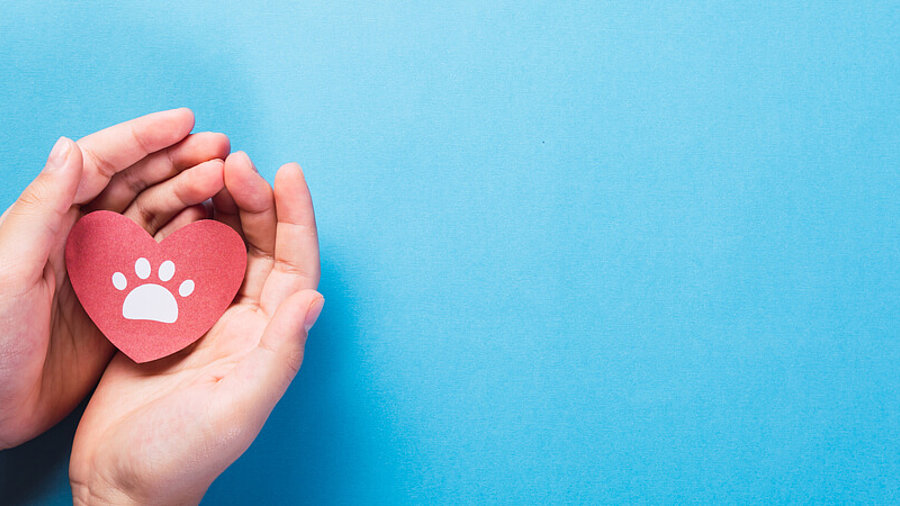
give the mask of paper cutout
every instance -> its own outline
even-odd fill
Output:
[[[148,320],[166,323],[173,323],[177,321],[178,315],[178,305],[176,299],[169,290],[159,284],[147,283],[134,288],[126,297],[122,309],[123,318],[134,320]],[[173,261],[167,260],[159,266],[158,279],[163,282],[169,281],[174,275],[175,268]],[[142,280],[149,278],[151,269],[148,259],[141,257],[135,263],[135,274]],[[118,290],[125,290],[127,286],[127,280],[122,272],[114,272],[112,278],[113,286]],[[194,285],[192,280],[184,280],[177,291],[183,298],[193,293]]]
[[[241,285],[246,267],[246,248],[240,236],[228,226],[214,220],[202,220],[181,228],[159,243],[128,217],[109,211],[95,211],[81,218],[70,232],[66,247],[66,265],[73,288],[84,309],[100,330],[118,349],[138,363],[155,360],[179,351],[197,340],[215,323],[230,304]]]

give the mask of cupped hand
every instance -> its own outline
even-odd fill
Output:
[[[229,153],[229,141],[223,134],[205,133],[189,135],[194,123],[193,113],[186,109],[175,109],[141,117],[100,131],[75,142],[61,137],[51,152],[44,169],[0,219],[0,449],[15,446],[43,432],[71,411],[96,383],[114,350],[79,305],[67,276],[64,261],[64,247],[69,230],[84,213],[97,209],[108,209],[129,216],[153,235],[165,235],[182,225],[200,218],[206,213],[200,204],[224,188],[222,159]]]
[[[225,162],[225,189],[213,199],[216,218],[233,227],[244,237],[248,250],[247,271],[240,292],[218,322],[198,342],[173,356],[138,365],[119,352],[111,361],[93,395],[77,429],[70,462],[70,477],[75,503],[183,504],[199,502],[212,481],[251,444],[271,411],[299,369],[308,332],[322,308],[323,298],[316,290],[320,273],[317,235],[311,199],[299,165],[283,165],[276,175],[274,189],[256,172],[245,153],[231,154]]]

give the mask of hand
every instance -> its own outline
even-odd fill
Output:
[[[247,271],[240,292],[218,322],[199,341],[173,356],[138,365],[120,353],[113,358],[93,395],[76,431],[70,463],[70,478],[75,502],[175,504],[198,503],[213,480],[247,449],[300,367],[307,334],[325,302],[316,289],[320,274],[317,236],[311,199],[299,165],[288,163],[276,174],[274,191],[255,170],[246,154],[238,152],[225,160],[225,189],[214,198],[216,217],[242,234],[248,247]]]
[[[79,305],[65,272],[64,248],[68,232],[81,215],[96,208],[125,213],[152,234],[164,235],[204,213],[198,205],[224,188],[222,160],[230,151],[227,136],[210,133],[188,135],[194,124],[193,114],[185,108],[152,114],[99,131],[76,142],[62,137],[53,148],[45,168],[0,219],[0,382],[0,449],[15,446],[41,433],[69,413],[95,385],[114,350]]]

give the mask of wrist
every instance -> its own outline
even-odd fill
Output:
[[[198,494],[183,494],[179,496],[170,496],[165,492],[171,492],[162,488],[154,493],[146,494],[138,494],[119,487],[103,483],[86,483],[70,480],[70,485],[72,490],[73,504],[77,506],[112,505],[174,504],[199,504],[206,491],[204,490]]]
[[[99,487],[75,482],[71,482],[73,505],[79,506],[98,505],[135,505],[141,503],[125,492],[114,487],[105,486]]]

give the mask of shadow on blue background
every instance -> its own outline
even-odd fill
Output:
[[[325,311],[310,338],[303,369],[251,449],[215,482],[205,499],[209,504],[331,503],[896,502],[900,483],[900,335],[900,198],[900,11],[892,3],[850,2],[805,6],[771,2],[457,2],[433,5],[362,2],[240,4],[228,1],[166,8],[120,3],[106,10],[57,4],[0,6],[0,164],[7,182],[0,191],[7,205],[37,172],[57,135],[77,136],[149,111],[185,105],[196,111],[199,129],[224,130],[270,180],[279,164],[296,159],[303,165],[316,205],[322,250]],[[72,419],[45,437],[0,456],[0,469],[34,469],[46,458],[46,476],[1,481],[0,502],[68,502],[64,460]]]
[[[393,460],[388,459],[373,468],[371,457],[390,455],[394,437],[390,425],[392,414],[372,390],[371,374],[360,351],[360,340],[365,338],[365,331],[360,329],[354,309],[358,297],[337,266],[326,259],[323,264],[323,282],[320,289],[329,293],[328,310],[322,314],[307,344],[303,375],[298,377],[270,417],[269,426],[279,426],[279,431],[264,431],[246,454],[227,470],[210,492],[206,499],[209,504],[239,504],[254,496],[281,503],[359,502],[366,498],[366,492],[357,489],[360,481],[377,480],[389,486],[399,478]]]
[[[18,447],[5,451],[0,457],[0,498],[3,504],[19,504],[45,502],[64,503],[71,503],[71,493],[68,489],[68,461],[72,440],[78,420],[86,405],[85,401],[60,423],[42,435]]]

